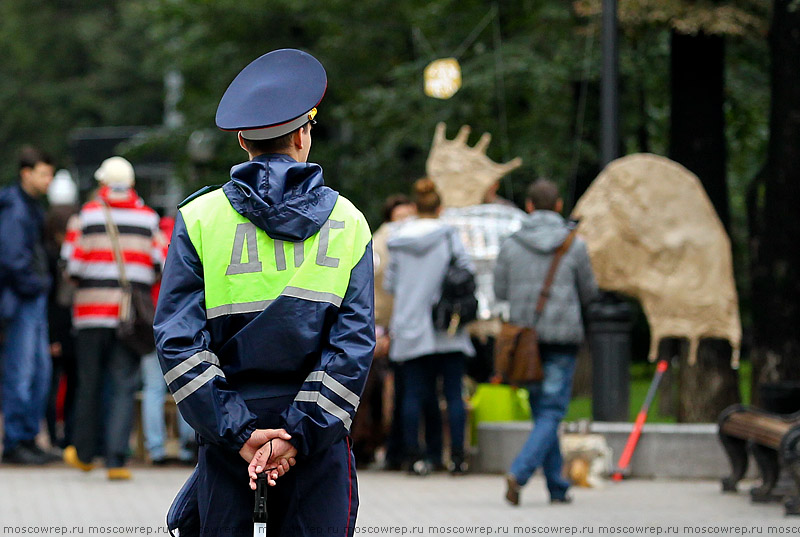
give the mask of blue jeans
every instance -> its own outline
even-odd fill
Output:
[[[558,427],[566,412],[571,397],[572,381],[575,368],[576,352],[566,352],[562,349],[550,350],[547,345],[542,345],[541,350],[545,380],[527,385],[534,427],[522,449],[513,462],[510,471],[520,485],[525,485],[537,468],[541,467],[545,476],[551,498],[560,499],[564,497],[570,485],[561,475],[563,463],[558,437]]]
[[[4,451],[11,451],[21,442],[33,441],[39,431],[40,423],[44,416],[49,392],[52,370],[52,364],[49,352],[47,316],[47,296],[43,294],[34,298],[20,299],[14,316],[8,320],[5,329],[5,340],[3,346],[3,376],[2,407],[4,418]]]
[[[446,400],[449,426],[451,437],[451,456],[463,458],[466,414],[462,391],[462,380],[464,372],[464,356],[458,352],[425,356],[407,361],[402,364],[404,372],[403,421],[404,440],[406,455],[410,460],[421,457],[418,440],[419,420],[423,407],[432,400],[437,401],[436,381],[438,377],[442,377],[444,395]]]
[[[164,459],[166,455],[165,448],[166,429],[164,411],[164,397],[167,391],[167,387],[155,352],[142,356],[141,369],[143,383],[142,394],[142,415],[145,446],[152,461]],[[177,410],[177,417],[180,443],[179,454],[179,459],[185,461],[193,461],[194,455],[190,447],[195,438],[194,431]]]

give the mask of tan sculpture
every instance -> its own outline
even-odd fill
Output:
[[[579,232],[586,241],[600,288],[620,292],[639,299],[651,328],[650,360],[655,360],[659,341],[665,337],[685,337],[690,341],[689,364],[695,364],[699,339],[709,337],[727,339],[733,348],[732,367],[738,367],[741,332],[737,295],[734,283],[730,240],[698,178],[682,166],[666,158],[648,154],[635,154],[614,161],[604,169],[576,205],[573,216],[580,219]]]
[[[482,203],[488,188],[509,172],[521,166],[522,160],[518,157],[504,164],[495,163],[485,154],[491,139],[490,133],[484,133],[476,144],[470,148],[466,143],[471,130],[467,124],[461,127],[455,139],[447,140],[445,123],[439,122],[436,127],[432,147],[426,163],[427,176],[434,182],[442,198],[442,204],[446,208],[466,207]]]

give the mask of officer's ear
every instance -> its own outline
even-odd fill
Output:
[[[306,148],[310,145],[310,132],[311,128],[309,122],[303,126],[295,130],[292,136],[292,144],[296,150],[301,151]]]
[[[241,131],[239,131],[238,134],[238,139],[240,147],[244,150],[249,154],[250,154],[250,152],[242,135]]]

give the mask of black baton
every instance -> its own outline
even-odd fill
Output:
[[[257,475],[256,484],[255,501],[253,517],[254,527],[254,537],[266,537],[266,530],[268,517],[267,508],[267,495],[268,485],[266,471]]]

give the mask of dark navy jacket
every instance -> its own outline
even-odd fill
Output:
[[[371,236],[363,216],[345,199],[324,185],[320,166],[297,162],[284,155],[268,155],[233,167],[230,181],[220,189],[205,189],[181,204],[167,258],[154,325],[158,352],[165,378],[185,418],[206,441],[239,450],[255,428],[255,415],[248,409],[247,400],[293,395],[295,402],[283,410],[282,421],[301,457],[324,450],[347,434],[360,399],[374,350],[373,279]]]
[[[51,282],[47,266],[47,259],[42,239],[44,215],[39,202],[24,192],[18,183],[0,190],[0,313],[5,318],[12,316],[20,298],[31,298],[48,292]]]

